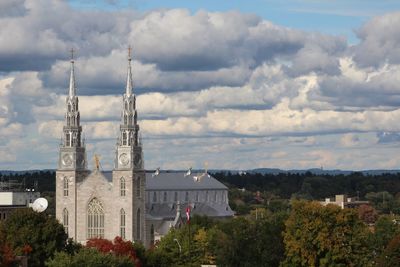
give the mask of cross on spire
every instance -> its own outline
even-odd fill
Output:
[[[71,55],[71,61],[74,61],[74,52],[75,52],[73,48],[72,47],[70,51]]]
[[[132,48],[130,44],[128,47],[128,60],[131,60],[131,56]]]

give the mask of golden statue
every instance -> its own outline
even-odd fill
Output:
[[[97,170],[101,169],[100,168],[100,156],[96,154],[94,156],[94,161],[96,169]]]

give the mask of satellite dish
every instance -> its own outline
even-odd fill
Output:
[[[48,206],[48,201],[44,198],[40,198],[36,199],[32,205],[32,209],[37,212],[42,212],[46,210]]]

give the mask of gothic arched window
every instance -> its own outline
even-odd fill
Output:
[[[126,237],[125,226],[126,228],[126,218],[124,209],[121,209],[120,212],[120,234],[121,238],[125,239]]]
[[[127,133],[125,132],[123,132],[122,137],[122,145],[127,145]]]
[[[154,245],[154,238],[155,240],[154,233],[154,226],[152,223],[150,233],[150,245]]]
[[[140,209],[137,210],[137,215],[136,230],[136,239],[139,240],[141,239],[141,218]]]
[[[66,133],[66,146],[69,147],[71,146],[71,134],[70,133]]]
[[[95,238],[104,238],[104,211],[103,207],[101,203],[97,198],[93,198],[88,205],[87,216],[87,237],[88,239]]]
[[[68,179],[69,178],[65,177],[63,179],[63,194],[64,196],[68,196],[69,194],[69,186]]]
[[[126,183],[124,178],[122,177],[121,176],[120,183],[120,196],[125,196],[126,194]]]
[[[141,196],[141,184],[140,186],[141,181],[140,177],[137,178],[136,187],[136,194],[139,199]]]
[[[68,223],[69,217],[68,211],[69,210],[65,209],[63,211],[63,223],[64,229],[66,234],[68,234],[68,229],[69,221]]]

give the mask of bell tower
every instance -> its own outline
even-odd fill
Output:
[[[69,90],[66,99],[66,111],[59,153],[58,166],[56,173],[56,218],[63,224],[65,229],[69,236],[76,239],[76,212],[77,208],[76,197],[76,183],[82,180],[84,176],[88,174],[87,167],[85,145],[82,139],[82,128],[80,124],[79,100],[76,94],[73,51],[71,49],[71,64]]]
[[[131,65],[131,49],[129,46],[128,51],[128,67],[125,92],[122,99],[121,123],[119,129],[119,135],[117,140],[113,174],[113,183],[115,192],[118,197],[116,203],[120,203],[121,209],[124,209],[126,216],[126,238],[132,240],[145,243],[145,176],[142,147],[139,137],[139,126],[137,120],[136,97],[133,91],[133,83]]]

